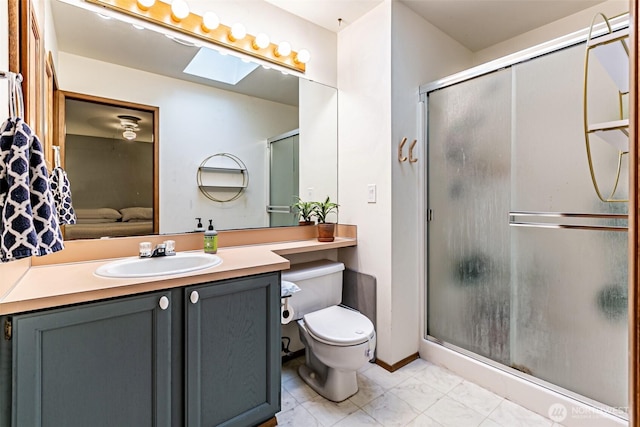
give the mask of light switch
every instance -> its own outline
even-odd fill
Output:
[[[307,187],[307,200],[309,201],[313,200],[313,196],[314,190],[313,192],[314,188],[313,187],[309,187],[308,189]]]
[[[370,203],[376,203],[376,185],[374,184],[369,184],[367,187],[367,202]]]

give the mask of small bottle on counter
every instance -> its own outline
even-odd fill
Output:
[[[212,221],[210,218],[208,228],[204,234],[204,252],[207,253],[213,254],[217,253],[218,241],[218,235],[217,231],[213,227]]]
[[[198,220],[198,222],[194,231],[199,232],[204,232],[205,230],[205,229],[201,221],[201,218],[197,217],[194,219]]]

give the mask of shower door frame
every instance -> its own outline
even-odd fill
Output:
[[[638,144],[636,126],[639,111],[637,90],[639,69],[638,62],[638,35],[632,30],[640,28],[637,14],[639,0],[631,0],[631,13],[612,18],[610,22],[613,32],[630,26],[629,55],[631,70],[630,74],[629,115],[629,186],[629,212],[628,233],[629,249],[628,253],[629,265],[628,273],[629,327],[629,404],[628,419],[630,427],[640,427],[640,337],[640,264],[640,237],[637,226],[640,216],[638,209],[640,205],[638,158]],[[589,29],[585,29],[486,63],[420,86],[419,91],[420,128],[424,152],[429,154],[428,133],[428,97],[429,93],[501,70],[549,54],[581,44],[587,40]],[[512,368],[463,348],[444,342],[435,337],[428,335],[428,260],[429,254],[428,223],[432,214],[429,207],[428,189],[429,161],[421,173],[424,190],[421,194],[424,223],[422,232],[423,240],[422,248],[425,262],[420,274],[423,287],[421,327],[421,338],[437,344],[495,368],[545,387],[579,401],[586,402],[596,407],[603,407],[602,403],[593,400]],[[604,23],[594,27],[593,37],[606,33],[607,29]]]

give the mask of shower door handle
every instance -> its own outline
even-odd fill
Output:
[[[577,213],[552,212],[513,211],[509,213],[509,226],[555,229],[574,229],[604,231],[611,231],[624,232],[628,230],[627,226],[590,225],[586,224],[570,224],[558,222],[554,223],[548,222],[536,222],[520,221],[515,218],[520,217],[558,218],[575,218],[598,219],[609,219],[628,220],[628,215],[624,214]]]

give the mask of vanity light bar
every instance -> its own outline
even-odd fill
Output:
[[[143,2],[145,6],[141,7],[138,0],[84,0],[115,11],[139,18],[150,22],[227,48],[297,71],[304,73],[306,69],[306,63],[309,59],[309,52],[303,48],[299,52],[291,51],[286,56],[278,49],[279,45],[270,42],[263,48],[265,44],[262,39],[259,44],[254,35],[246,34],[243,38],[230,36],[233,28],[220,24],[214,29],[203,28],[203,17],[190,12],[183,18],[178,20],[172,12],[171,5],[161,1],[156,1],[152,4]],[[145,4],[150,4],[147,8]]]

